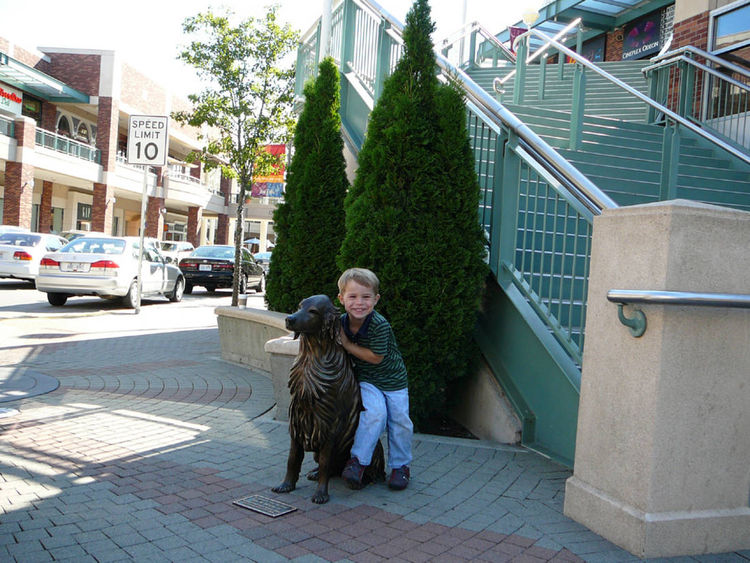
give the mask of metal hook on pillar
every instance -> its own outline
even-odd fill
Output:
[[[625,315],[623,307],[624,307],[624,303],[618,303],[618,317],[621,323],[629,328],[632,336],[637,338],[641,336],[645,333],[647,326],[646,315],[639,309],[633,309],[633,316],[629,318]]]

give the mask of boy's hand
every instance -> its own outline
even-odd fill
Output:
[[[349,351],[349,347],[350,347],[352,343],[351,342],[348,338],[344,329],[341,327],[340,329],[339,327],[339,332],[338,336],[341,343],[345,350]]]

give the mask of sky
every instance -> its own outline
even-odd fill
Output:
[[[185,95],[196,90],[191,71],[176,60],[180,47],[187,44],[187,38],[182,31],[182,24],[186,18],[209,8],[215,11],[225,7],[235,12],[239,17],[262,16],[273,0],[131,0],[125,2],[114,2],[106,0],[40,0],[30,3],[17,0],[0,0],[0,35],[27,48],[55,47],[114,50],[130,65],[159,82],[172,84],[176,92]],[[433,40],[438,46],[443,38],[459,29],[463,21],[464,1],[466,5],[466,22],[478,21],[493,33],[497,33],[521,19],[521,14],[530,7],[537,8],[544,3],[540,0],[430,0],[432,16],[437,25]],[[302,33],[311,28],[323,11],[324,0],[277,0],[281,22],[286,22]],[[412,0],[374,0],[403,24]]]

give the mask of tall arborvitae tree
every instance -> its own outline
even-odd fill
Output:
[[[275,211],[274,220],[277,242],[271,259],[266,295],[266,299],[269,309],[282,312],[292,312],[303,298],[316,294],[325,294],[333,298],[337,293],[336,283],[339,273],[336,258],[344,237],[344,200],[348,187],[341,131],[339,74],[334,60],[329,57],[320,62],[318,77],[305,88],[305,104],[297,125],[294,141],[294,152],[288,173],[285,200]]]
[[[381,279],[381,299],[377,307],[392,324],[409,373],[411,415],[418,428],[427,426],[431,416],[441,413],[446,405],[446,389],[451,381],[469,374],[475,354],[472,335],[486,270],[483,237],[478,221],[479,188],[466,128],[465,108],[460,92],[453,86],[439,84],[436,75],[436,62],[430,35],[434,28],[427,0],[416,0],[408,14],[404,34],[405,53],[384,85],[383,92],[371,114],[366,139],[359,155],[359,169],[346,201],[346,236],[339,258],[340,269],[355,266],[371,268]]]

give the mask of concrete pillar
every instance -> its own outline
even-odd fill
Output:
[[[197,206],[193,206],[188,208],[188,217],[186,239],[196,247],[200,246],[201,243],[200,238],[200,229],[202,222],[202,208]]]
[[[42,183],[42,190],[39,211],[39,216],[38,220],[39,224],[38,229],[39,233],[47,233],[51,232],[52,222],[52,202],[53,182],[44,180]]]
[[[608,210],[594,220],[591,267],[574,474],[566,483],[565,514],[639,557],[648,558],[750,550],[750,392],[750,309],[667,305],[637,305],[647,317],[647,331],[637,339],[618,319],[618,306],[605,298],[610,289],[667,290],[698,292],[747,294],[750,271],[746,250],[750,247],[750,213],[679,200]],[[625,315],[631,317],[633,306],[625,306]]]
[[[33,119],[26,117],[15,118],[15,137],[17,142],[16,157],[15,161],[7,161],[5,168],[5,182],[2,224],[15,225],[31,229],[32,207],[32,199],[34,183],[34,168],[31,162],[35,148],[35,137],[36,125]]]

